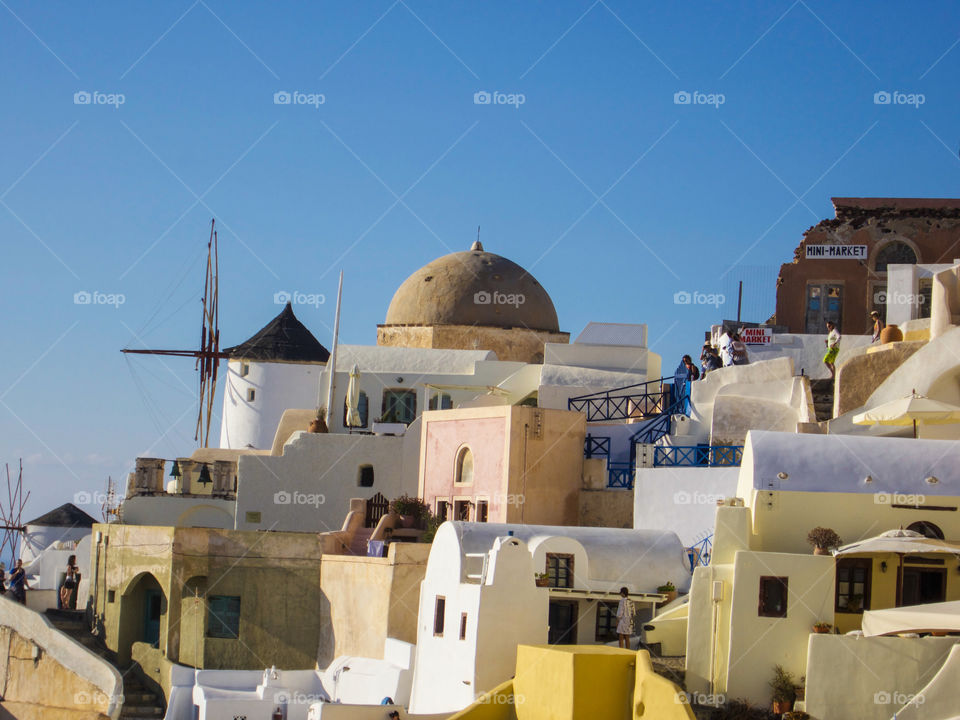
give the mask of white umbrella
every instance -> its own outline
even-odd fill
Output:
[[[882,425],[905,426],[912,424],[915,438],[917,434],[917,422],[928,424],[947,424],[960,423],[960,407],[928,398],[915,392],[909,396],[888,402],[853,416],[853,423],[863,425]]]
[[[349,427],[358,427],[362,426],[362,419],[359,412],[359,406],[360,386],[359,382],[360,372],[357,364],[354,364],[349,374],[349,381],[346,394],[346,425]]]
[[[960,555],[960,544],[934,538],[929,538],[916,531],[900,529],[885,532],[878,536],[849,544],[832,551],[835,556],[842,556],[858,554],[871,554],[894,553],[899,556],[899,578],[896,601],[898,606],[902,599],[903,575],[903,555],[908,554],[945,553]]]
[[[939,631],[960,632],[960,601],[951,601],[864,612],[862,622],[862,630],[865,636],[870,636],[909,632],[935,632]]]

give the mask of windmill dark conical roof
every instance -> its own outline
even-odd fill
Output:
[[[331,354],[295,316],[290,301],[280,313],[257,333],[245,342],[224,350],[232,358],[271,362],[326,362]]]
[[[58,527],[91,527],[97,520],[71,503],[66,503],[33,520],[29,521],[24,525]]]

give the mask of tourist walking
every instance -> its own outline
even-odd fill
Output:
[[[630,641],[633,631],[634,603],[628,598],[629,592],[628,587],[621,587],[620,592],[620,598],[617,610],[617,625],[616,629],[618,636],[620,648],[630,649]]]
[[[26,606],[26,590],[30,588],[26,580],[26,575],[22,565],[22,560],[18,558],[14,569],[11,573],[9,581],[9,588],[14,600]]]
[[[64,581],[60,588],[58,600],[60,609],[75,610],[80,579],[80,574],[79,569],[76,564],[76,555],[71,555],[68,560]]]
[[[742,340],[739,332],[735,332],[733,336],[731,344],[732,364],[735,365],[744,365],[749,364],[749,357],[746,345]]]
[[[700,357],[702,372],[701,378],[711,371],[722,367],[722,361],[714,348],[710,344],[708,340],[704,345]]]
[[[700,371],[693,362],[691,356],[687,355],[682,356],[681,371],[686,373],[685,379],[688,381],[694,381],[699,379],[700,375]]]
[[[733,339],[730,333],[725,330],[718,340],[719,352],[723,367],[728,367],[733,365],[733,352],[732,347]]]
[[[824,363],[830,372],[831,379],[835,378],[835,362],[839,353],[841,336],[837,330],[835,323],[827,320],[826,325],[828,331],[828,335],[825,342],[827,350],[823,358]]]
[[[885,327],[885,323],[881,319],[878,311],[874,310],[870,314],[872,322],[872,327],[873,329],[871,343],[878,342],[882,331]]]

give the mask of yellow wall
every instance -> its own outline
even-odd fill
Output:
[[[569,343],[569,333],[531,330],[526,328],[499,328],[473,325],[404,326],[390,325],[379,325],[378,330],[377,345],[384,346],[478,350],[490,350],[495,352],[498,360],[534,363],[543,363],[544,343]]]

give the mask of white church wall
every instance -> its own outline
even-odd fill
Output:
[[[203,527],[229,529],[234,528],[236,504],[234,500],[209,497],[184,497],[156,495],[127,497],[122,504],[122,519],[125,524],[182,527]]]
[[[416,472],[405,472],[403,458],[415,456],[413,451],[405,452],[405,443],[415,443],[419,457],[419,433],[411,433],[402,437],[296,432],[285,446],[281,456],[248,455],[240,458],[237,497],[236,530],[312,531],[321,532],[341,529],[351,498],[370,498],[378,492],[391,499],[405,493],[415,494],[417,490]],[[372,465],[374,473],[373,487],[359,486],[360,469],[364,465]]]
[[[282,414],[288,408],[316,408],[321,374],[325,365],[317,363],[282,363],[230,360],[227,366],[222,413],[220,447],[237,449],[252,448],[270,450]]]

